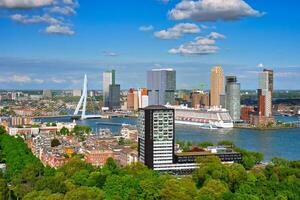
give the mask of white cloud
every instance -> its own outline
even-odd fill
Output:
[[[257,67],[262,68],[264,68],[264,64],[263,63],[259,63],[257,66]]]
[[[43,84],[45,81],[41,79],[34,79],[33,81],[38,84]]]
[[[195,0],[197,1],[189,0],[183,0],[174,7],[169,13],[170,18],[176,20],[191,19],[197,21],[202,21],[233,20],[237,20],[241,18],[250,16],[255,17],[261,16],[265,13],[258,12],[260,11],[255,10],[243,0]]]
[[[115,52],[105,51],[104,51],[102,52],[104,56],[114,57],[119,55]]]
[[[147,25],[149,26],[141,26],[139,27],[139,31],[146,32],[152,31],[154,28],[152,25]]]
[[[63,0],[64,5],[65,4],[72,5],[78,5],[78,1],[76,0]]]
[[[11,8],[25,9],[32,8],[36,8],[46,6],[48,6],[54,3],[56,1],[54,0],[0,0],[0,7]]]
[[[177,39],[181,37],[185,34],[189,34],[198,33],[202,30],[195,24],[189,23],[179,23],[173,27],[166,30],[162,30],[154,33],[154,36],[161,39]]]
[[[61,21],[57,19],[46,14],[45,14],[42,16],[34,16],[30,17],[26,15],[16,14],[12,15],[9,17],[14,21],[25,24],[43,23],[54,24],[58,24],[62,23]]]
[[[208,36],[208,38],[214,40],[221,39],[225,39],[225,36],[219,33],[215,32],[211,32]]]
[[[26,75],[25,75],[11,74],[13,75],[8,75],[4,77],[0,77],[0,82],[9,83],[13,82],[16,83],[28,83],[32,82],[32,78],[30,76]]]
[[[52,4],[56,1],[54,0],[0,0],[0,7],[13,8],[18,8],[20,9],[24,8],[24,9],[40,7],[47,6]]]
[[[55,24],[53,25],[48,26],[45,30],[46,33],[50,34],[65,35],[73,35],[75,33],[70,26],[64,25]]]
[[[216,44],[216,40],[225,38],[225,36],[218,33],[214,33],[214,32],[204,37],[197,37],[192,41],[185,44],[180,45],[179,47],[170,49],[169,52],[171,54],[190,55],[203,55],[214,54],[218,52],[219,49],[220,48],[215,45]]]
[[[71,16],[76,14],[76,11],[74,10],[75,9],[69,6],[63,7],[55,6],[56,7],[52,7],[50,10],[51,13],[56,13],[64,15]]]
[[[43,32],[51,34],[72,35],[76,32],[72,29],[72,24],[68,21],[67,23],[67,16],[72,16],[76,14],[76,10],[74,10],[80,6],[77,0],[0,0],[0,7],[15,8],[30,8],[48,6],[43,9],[38,10],[44,12],[44,14],[38,15],[32,15],[31,9],[23,10],[21,15],[21,13],[16,13],[8,17],[13,21],[24,24],[33,24],[44,23],[48,25]],[[56,14],[53,16],[49,15],[49,13]],[[57,14],[62,15],[66,15],[64,16],[58,16]],[[12,11],[18,11],[17,9]]]
[[[13,76],[9,78],[11,82],[24,83],[28,83],[32,81],[31,77],[26,75],[13,75]]]
[[[63,79],[52,78],[51,80],[53,83],[58,84],[64,83],[67,82]]]

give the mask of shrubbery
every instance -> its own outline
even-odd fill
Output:
[[[290,161],[278,158],[274,158],[271,164],[264,167],[250,167],[254,163],[261,159],[260,155],[243,151],[242,153],[251,160],[248,171],[242,164],[222,164],[218,157],[211,157],[199,159],[200,168],[194,171],[193,176],[178,177],[165,174],[161,175],[154,171],[147,169],[144,165],[137,163],[120,169],[113,160],[109,159],[103,168],[96,168],[82,161],[80,157],[76,156],[69,161],[66,165],[56,170],[43,166],[38,159],[33,156],[22,139],[0,134],[1,161],[7,163],[7,170],[2,177],[0,173],[0,194],[3,199],[8,199],[9,195],[14,199],[20,199],[29,200],[33,199],[52,200],[76,200],[80,199],[89,200],[99,200],[103,199],[112,200],[132,200],[136,199],[157,200],[215,200],[253,200],[264,199],[268,200],[291,199],[300,199],[300,161]],[[243,162],[248,163],[247,159]]]

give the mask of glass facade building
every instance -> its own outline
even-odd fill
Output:
[[[176,80],[176,71],[172,69],[154,69],[152,70],[147,72],[147,86],[149,94],[149,105],[166,105],[167,103],[171,104],[175,104],[175,100]]]
[[[113,84],[109,86],[109,96],[108,107],[111,109],[120,109],[120,85],[118,84]]]
[[[112,83],[114,86],[115,82],[115,70],[110,70],[112,71],[107,71],[103,72],[103,85],[102,83],[103,89],[103,99],[104,105],[105,107],[109,107],[109,87]]]
[[[226,108],[229,112],[230,115],[234,122],[235,121],[239,121],[240,119],[240,111],[241,107],[240,102],[240,83],[237,83],[237,78],[234,76],[227,76],[226,79],[226,84],[225,89],[226,97],[225,102]]]

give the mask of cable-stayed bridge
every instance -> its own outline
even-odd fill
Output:
[[[82,95],[78,103],[73,115],[76,116],[80,115],[79,114],[79,111],[81,111],[80,119],[81,118],[83,120],[88,119],[105,118],[105,116],[101,115],[87,115],[86,112],[87,99],[88,87],[88,82],[86,73],[84,77],[83,90]]]

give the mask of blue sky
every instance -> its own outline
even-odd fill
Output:
[[[153,68],[171,67],[177,70],[177,88],[196,88],[202,83],[209,85],[210,68],[215,65],[222,65],[226,75],[237,75],[243,89],[257,89],[257,73],[265,67],[275,69],[275,89],[299,89],[300,65],[299,55],[300,49],[300,27],[298,9],[300,3],[296,0],[276,1],[266,0],[262,1],[248,0],[168,0],[89,1],[55,0],[26,1],[22,0],[0,0],[0,87],[4,89],[67,89],[80,88],[83,80],[84,72],[88,75],[90,88],[101,89],[102,72],[113,68],[117,70],[117,80],[123,89],[134,87],[143,87],[146,83],[146,71]],[[206,6],[211,3],[211,7]]]

